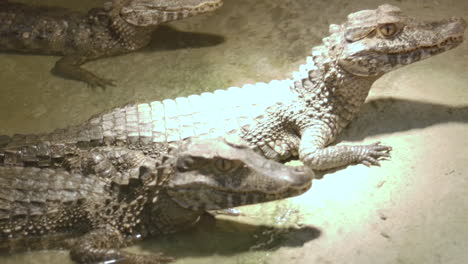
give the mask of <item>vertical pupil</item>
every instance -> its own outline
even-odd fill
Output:
[[[229,170],[231,168],[230,163],[229,161],[221,159],[222,160],[218,160],[217,164],[218,164],[220,170]]]
[[[387,24],[382,27],[382,33],[385,35],[391,35],[393,34],[395,29],[393,24]]]
[[[222,160],[221,163],[222,168],[225,170],[228,168],[228,163],[224,160]]]

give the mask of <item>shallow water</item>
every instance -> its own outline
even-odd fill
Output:
[[[449,263],[462,263],[467,259],[468,187],[468,169],[466,165],[468,150],[468,40],[455,50],[388,74],[375,84],[361,115],[342,136],[342,141],[351,143],[381,141],[394,147],[391,161],[383,162],[381,167],[352,166],[315,181],[311,190],[302,196],[282,201],[241,208],[244,217],[221,217],[214,227],[204,226],[173,236],[148,240],[128,249],[148,253],[160,251],[177,257],[177,263]],[[182,96],[251,83],[287,78],[302,63],[312,47],[320,43],[321,38],[327,36],[329,23],[342,23],[349,12],[374,7],[385,2],[399,6],[405,13],[424,19],[436,19],[460,15],[468,20],[468,2],[464,0],[371,1],[245,0],[225,0],[225,5],[218,12],[173,23],[155,33],[151,46],[142,51],[88,63],[84,67],[102,76],[115,79],[118,84],[105,90],[89,88],[81,83],[55,77],[49,73],[58,57],[0,53],[0,134],[43,132],[83,122],[92,115],[131,102],[144,102]],[[66,251],[44,251],[0,257],[0,263],[70,263]],[[86,10],[105,1],[84,0],[77,2],[57,0],[29,1],[20,2],[65,5],[78,10]]]

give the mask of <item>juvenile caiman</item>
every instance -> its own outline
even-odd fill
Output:
[[[64,152],[76,156],[81,146],[122,146],[151,153],[156,143],[177,141],[189,137],[201,135],[216,137],[228,134],[235,134],[243,138],[251,146],[268,158],[281,161],[296,156],[311,168],[321,170],[359,163],[369,166],[379,164],[379,160],[389,157],[390,147],[378,143],[367,145],[330,145],[338,135],[357,114],[364,102],[373,83],[385,73],[454,48],[462,42],[466,24],[462,17],[430,22],[419,22],[402,14],[399,8],[389,5],[382,5],[374,10],[365,10],[350,14],[344,24],[330,26],[330,36],[323,39],[323,44],[312,49],[312,56],[307,57],[307,63],[300,66],[299,71],[294,73],[292,79],[245,85],[241,88],[234,87],[224,90],[181,98],[130,105],[103,113],[92,118],[84,124],[41,135],[19,135],[3,140],[5,147],[0,149],[0,164],[20,166],[25,163],[47,166],[54,161],[54,155],[62,156]]]
[[[93,87],[98,86],[103,87],[114,84],[112,80],[102,78],[80,67],[84,63],[101,58],[123,54],[135,51],[148,45],[151,39],[152,33],[160,24],[216,10],[223,4],[222,0],[113,0],[105,4],[104,8],[93,8],[85,14],[58,7],[46,6],[33,6],[20,3],[14,3],[7,0],[0,0],[0,50],[48,55],[59,55],[63,57],[57,61],[52,71],[67,78],[83,81]]]
[[[418,22],[404,15],[395,6],[383,5],[374,10],[365,10],[351,14],[344,24],[330,26],[331,35],[323,40],[323,44],[313,49],[312,54],[291,79],[262,83],[181,98],[127,106],[109,111],[94,117],[83,124],[41,135],[18,135],[0,138],[0,172],[2,176],[1,201],[2,218],[1,235],[6,247],[13,248],[37,243],[27,242],[22,237],[40,237],[48,233],[47,245],[57,233],[57,241],[61,241],[61,233],[69,230],[84,235],[77,244],[70,242],[72,257],[82,262],[122,257],[133,260],[150,260],[114,249],[124,244],[125,238],[168,232],[179,226],[188,226],[205,210],[231,207],[295,195],[309,188],[311,177],[309,173],[297,172],[255,155],[250,150],[229,145],[228,149],[240,154],[234,157],[218,150],[224,141],[215,140],[218,136],[239,135],[247,145],[266,157],[275,160],[284,160],[297,155],[311,169],[325,169],[356,163],[376,165],[379,159],[388,157],[390,148],[379,144],[350,146],[346,145],[328,146],[340,132],[356,115],[366,97],[373,82],[387,72],[453,48],[462,42],[466,23],[460,18],[431,22]],[[168,145],[186,138],[203,135],[208,141],[191,143],[175,152],[168,149]],[[239,173],[233,164],[238,164],[246,174]],[[258,160],[263,166],[252,165],[251,160]],[[171,153],[172,158],[164,158],[160,153]],[[210,173],[217,168],[219,173]]]
[[[214,139],[189,139],[166,147],[166,151],[157,151],[157,157],[151,157],[142,151],[130,150],[125,147],[107,146],[83,150],[79,168],[70,170],[52,166],[48,168],[0,166],[0,251],[4,252],[28,249],[61,248],[70,249],[71,258],[80,263],[142,263],[157,263],[169,261],[173,258],[160,255],[141,255],[129,253],[118,249],[146,237],[170,233],[193,226],[208,211],[264,202],[298,195],[310,188],[313,172],[305,167],[289,167],[277,162],[266,159],[252,150],[239,138]],[[55,159],[67,160],[67,155]]]

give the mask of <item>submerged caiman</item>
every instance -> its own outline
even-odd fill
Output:
[[[222,0],[113,0],[101,8],[92,8],[86,13],[75,12],[64,8],[48,6],[35,6],[0,0],[0,50],[49,55],[59,55],[63,57],[57,61],[52,71],[64,77],[85,82],[92,86],[104,87],[113,84],[112,80],[102,78],[80,67],[84,63],[101,58],[128,53],[142,48],[148,45],[151,39],[152,33],[160,24],[212,11],[222,6]]]
[[[27,249],[63,248],[70,249],[71,258],[80,263],[114,262],[131,263],[157,263],[169,261],[173,258],[160,255],[137,255],[118,249],[146,237],[170,233],[193,226],[209,210],[225,209],[236,206],[259,203],[298,195],[310,188],[314,172],[304,167],[289,167],[277,162],[266,159],[253,151],[239,138],[191,139],[167,146],[166,151],[153,152],[157,157],[151,157],[142,151],[130,150],[125,147],[100,147],[84,150],[77,169],[69,170],[54,166],[47,168],[0,166],[0,252],[10,252]],[[65,155],[54,159],[65,162],[70,158]]]

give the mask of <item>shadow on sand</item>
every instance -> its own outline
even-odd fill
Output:
[[[235,219],[205,219],[198,225],[193,228],[186,231],[158,238],[145,240],[139,244],[139,248],[153,252],[161,250],[166,255],[173,256],[177,258],[206,256],[217,255],[229,256],[250,251],[272,251],[282,247],[301,247],[307,242],[316,239],[321,236],[321,231],[314,227],[308,226],[283,228],[249,224],[240,222]]]
[[[365,103],[359,115],[342,134],[339,139],[341,140],[358,141],[370,136],[377,135],[381,135],[426,128],[434,125],[446,123],[468,123],[468,105],[459,106],[455,106],[398,98],[389,97],[387,98],[372,99]]]
[[[166,50],[173,50],[191,48],[198,48],[214,46],[218,45],[225,42],[225,38],[222,36],[206,33],[190,32],[180,31],[171,26],[165,25],[161,25],[153,32],[152,39],[149,45],[142,50],[144,52],[150,52]]]

